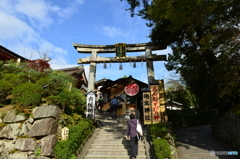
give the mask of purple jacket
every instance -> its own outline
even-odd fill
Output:
[[[137,123],[137,119],[132,119],[128,122],[126,135],[132,137],[138,136],[137,135],[136,127]],[[138,123],[140,123],[141,124],[139,120],[138,119]]]

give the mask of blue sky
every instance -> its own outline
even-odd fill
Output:
[[[57,69],[78,66],[77,62],[78,58],[85,58],[91,54],[80,54],[73,48],[73,43],[96,45],[113,45],[116,43],[125,43],[129,44],[138,43],[145,43],[151,41],[148,37],[150,28],[145,25],[146,21],[138,17],[130,17],[130,14],[124,10],[129,7],[126,1],[114,0],[0,0],[0,44],[10,50],[28,59],[33,59],[42,58],[44,54],[51,58],[50,64],[52,69]],[[123,70],[119,70],[119,65],[117,62],[106,69],[103,68],[103,64],[97,64],[97,68],[96,81],[105,78],[115,80],[126,75],[131,75],[135,78],[142,81],[147,82],[146,63],[137,63],[137,68],[132,68],[129,63],[123,63]],[[154,62],[155,79],[168,79],[169,73],[164,66],[164,62]],[[169,48],[161,51],[152,51],[157,54],[162,55],[172,52]],[[145,53],[143,51],[138,53],[127,53],[127,56],[139,56]],[[86,75],[88,77],[89,64],[84,64]],[[111,57],[115,57],[115,54],[102,54],[99,56]]]

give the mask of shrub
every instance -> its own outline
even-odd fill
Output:
[[[11,92],[13,88],[13,86],[10,82],[3,79],[0,79],[0,103],[4,103],[3,104],[6,102],[6,98],[10,93],[11,95]]]
[[[162,139],[153,139],[153,143],[155,155],[158,158],[156,159],[161,159],[170,158],[171,154],[171,151],[169,143],[164,139],[160,138]]]
[[[59,95],[53,96],[51,96],[47,97],[47,102],[50,104],[54,104],[60,106],[63,111],[68,114],[70,114],[75,110],[80,114],[84,113],[84,110],[83,110],[85,106],[85,99],[84,94],[77,89],[75,88],[70,89],[72,90],[63,90]]]
[[[46,100],[48,104],[57,105],[58,105],[60,97],[58,96],[49,96],[49,98],[48,96]]]
[[[9,82],[15,86],[16,86],[20,84],[25,83],[27,80],[23,78],[22,78],[17,74],[11,73],[8,73],[4,74],[2,79],[3,79]]]
[[[159,159],[171,158],[172,159],[171,152],[170,144],[168,142],[164,137],[168,134],[166,124],[162,123],[157,123],[149,126],[149,131],[151,138],[153,142],[153,147],[156,158]]]
[[[167,128],[165,124],[163,123],[158,123],[150,125],[149,130],[152,138],[163,137],[167,134]]]
[[[14,103],[18,103],[21,106],[36,106],[40,104],[41,102],[42,96],[42,88],[39,86],[33,83],[28,82],[17,86],[13,89],[13,101]]]
[[[70,76],[65,74],[64,72],[58,71],[52,71],[49,75],[48,87],[46,88],[50,90],[51,95],[57,95],[64,90],[67,90],[69,87],[69,83],[75,83],[75,79],[74,78]]]
[[[69,128],[69,135],[67,140],[66,141],[62,140],[58,142],[54,149],[54,151],[56,155],[55,157],[58,159],[65,159],[76,158],[77,156],[77,151],[81,145],[82,145],[87,141],[89,137],[92,133],[93,132],[94,124],[92,120],[88,120],[87,119],[80,121],[78,124]]]

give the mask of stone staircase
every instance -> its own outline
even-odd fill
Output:
[[[84,148],[88,149],[85,156],[79,156],[78,159],[129,159],[130,157],[131,150],[130,145],[130,141],[125,138],[126,129],[128,120],[126,120],[122,118],[117,118],[116,120],[112,120],[110,116],[111,115],[106,112],[102,113],[96,113],[96,119],[100,121],[100,126],[92,137],[92,138],[93,139],[88,142],[89,146]],[[145,140],[141,141],[139,141],[138,146],[138,154],[137,159],[145,159],[147,158],[145,144]]]

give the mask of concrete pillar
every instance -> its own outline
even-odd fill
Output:
[[[148,79],[148,84],[155,80],[154,72],[153,61],[151,60],[146,60],[147,73]],[[152,52],[151,49],[146,49],[145,55],[146,57],[151,56],[152,56]]]
[[[94,93],[94,85],[96,77],[96,62],[90,62],[89,74],[88,83],[88,92],[93,91]],[[94,49],[92,52],[91,60],[95,60],[97,56],[97,53]]]

